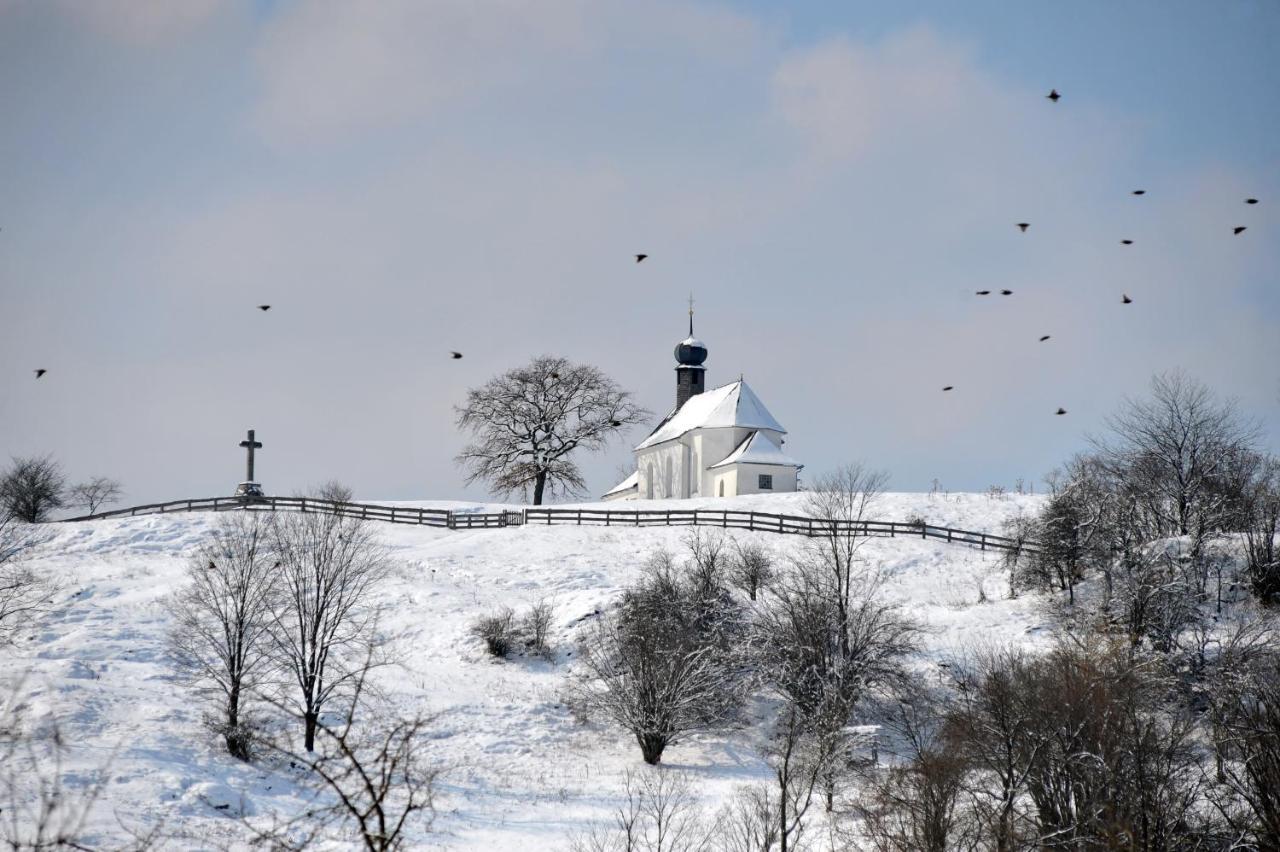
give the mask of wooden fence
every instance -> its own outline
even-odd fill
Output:
[[[636,510],[531,508],[520,511],[476,513],[336,501],[307,497],[215,497],[154,503],[67,519],[67,522],[185,512],[246,510],[267,511],[315,512],[376,521],[453,529],[492,529],[530,524],[549,525],[592,525],[626,527],[675,526],[701,526],[813,537],[836,535],[920,538],[978,547],[983,550],[1034,552],[1039,548],[1033,543],[988,533],[923,524],[887,521],[844,521],[750,511],[695,509]]]
[[[811,537],[836,535],[847,536],[875,536],[931,539],[974,546],[987,550],[1034,552],[1038,549],[1034,543],[992,534],[924,524],[886,521],[845,521],[749,511],[695,509],[683,510],[626,510],[532,508],[524,510],[525,524],[561,524],[633,527],[656,526],[705,526]]]
[[[492,528],[521,525],[524,516],[519,512],[479,513],[460,513],[442,509],[428,509],[337,501],[308,497],[222,497],[190,499],[143,505],[67,519],[68,522],[180,512],[227,511],[239,510],[272,512],[285,511],[305,513],[310,512],[394,523],[455,529]]]

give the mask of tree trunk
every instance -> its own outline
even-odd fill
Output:
[[[542,505],[547,475],[545,470],[540,470],[537,474],[535,482],[533,497],[533,503],[535,506]]]
[[[661,734],[653,733],[637,733],[637,740],[641,748],[644,762],[650,765],[657,765],[660,761],[663,752],[667,743],[667,738]]]
[[[318,717],[316,713],[304,713],[305,739],[304,745],[308,752],[314,752],[315,736],[317,727]]]

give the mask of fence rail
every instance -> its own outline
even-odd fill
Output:
[[[183,512],[247,510],[269,512],[284,511],[321,513],[385,522],[454,529],[493,529],[529,524],[550,525],[593,525],[627,527],[672,526],[706,526],[809,537],[837,535],[919,538],[978,547],[982,550],[1037,552],[1037,544],[988,533],[925,524],[885,521],[846,521],[749,511],[697,509],[638,510],[531,508],[520,511],[476,513],[336,501],[309,497],[213,497],[156,503],[65,519],[69,522]]]
[[[70,522],[182,512],[225,511],[241,510],[266,512],[287,511],[303,513],[311,512],[385,522],[454,529],[493,528],[519,525],[524,521],[521,512],[477,513],[461,513],[448,510],[389,506],[377,504],[347,502],[308,497],[261,497],[247,496],[203,498],[149,504],[66,519]]]
[[[1038,549],[1034,543],[988,533],[925,524],[885,521],[847,521],[749,511],[696,509],[682,510],[625,510],[531,508],[524,511],[525,524],[564,524],[644,527],[649,526],[707,526],[810,537],[837,535],[852,536],[914,537],[975,546],[983,550],[1034,552]]]

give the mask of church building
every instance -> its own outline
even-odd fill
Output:
[[[707,347],[693,335],[693,315],[690,309],[689,337],[676,345],[676,406],[635,449],[637,471],[602,496],[604,500],[650,499],[735,496],[744,494],[797,491],[797,474],[803,466],[783,452],[785,430],[743,379],[705,391]]]

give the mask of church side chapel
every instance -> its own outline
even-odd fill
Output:
[[[603,500],[663,499],[701,497],[729,497],[747,494],[797,491],[797,475],[803,466],[782,450],[786,431],[743,379],[705,391],[707,346],[693,335],[693,309],[689,310],[689,336],[675,347],[676,406],[635,449],[636,471],[604,495]]]

